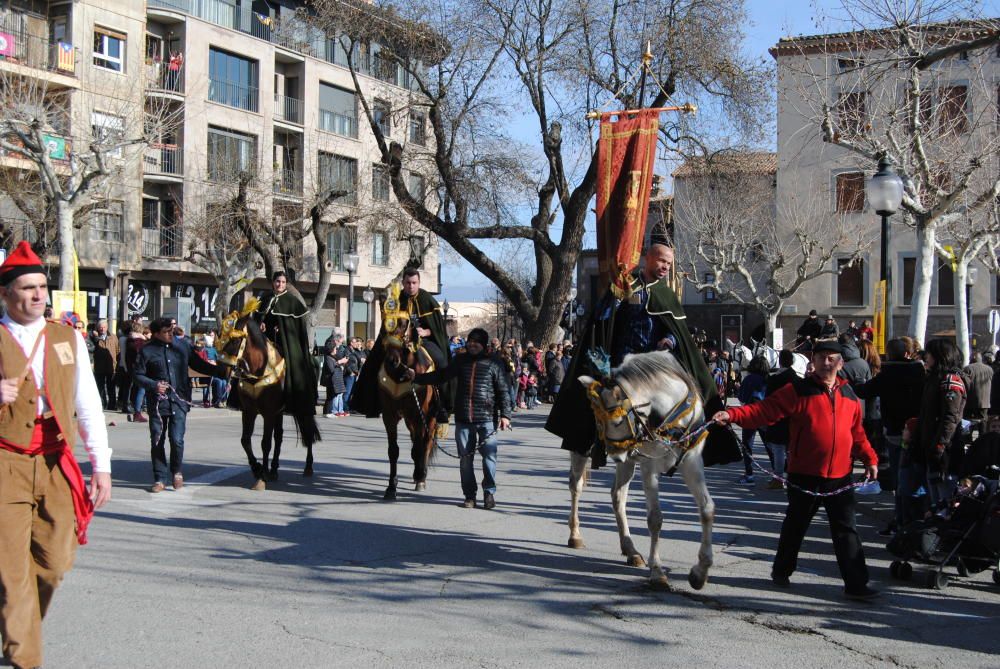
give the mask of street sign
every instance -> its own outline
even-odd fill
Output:
[[[989,333],[994,334],[1000,332],[1000,312],[996,309],[994,309],[990,312],[988,321],[989,325]]]

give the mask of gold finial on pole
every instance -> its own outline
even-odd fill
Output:
[[[651,51],[651,41],[647,40],[647,44],[646,49],[642,56],[642,61],[645,67],[648,67],[652,62],[654,57]]]

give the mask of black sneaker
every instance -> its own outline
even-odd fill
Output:
[[[466,499],[460,506],[464,508],[470,509],[476,507],[476,501],[473,497],[473,499]]]
[[[771,579],[774,584],[775,585],[782,588],[789,588],[791,585],[789,577],[786,575],[780,574],[772,570],[771,575]]]
[[[866,585],[858,588],[845,588],[844,593],[845,598],[856,601],[869,601],[876,598],[880,595],[879,591],[871,588]]]
[[[496,505],[495,499],[493,494],[489,493],[484,493],[484,507],[487,511],[493,509]]]

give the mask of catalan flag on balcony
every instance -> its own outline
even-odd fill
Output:
[[[75,52],[72,44],[59,42],[58,47],[57,68],[62,71],[75,72]]]
[[[15,48],[15,39],[14,35],[0,31],[0,56],[8,57],[12,57],[16,55]]]
[[[255,12],[254,11],[255,16],[260,23],[268,27],[272,27],[272,17]]]

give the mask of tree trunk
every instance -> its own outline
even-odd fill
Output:
[[[956,343],[963,356],[964,364],[968,364],[971,360],[970,349],[970,325],[967,318],[968,313],[967,296],[967,281],[969,262],[966,258],[958,262],[953,281],[955,313],[954,314]]]
[[[60,248],[59,290],[70,291],[74,289],[75,266],[74,257],[75,244],[74,239],[74,213],[71,204],[60,198],[55,201],[57,218],[58,236]]]
[[[563,310],[559,305],[551,303],[546,306],[543,302],[536,319],[523,321],[523,340],[533,342],[540,349],[545,349],[549,343],[555,342],[560,329],[559,324]]]
[[[777,319],[783,303],[779,303],[777,309],[770,311],[765,311],[763,314],[765,318],[765,341],[767,345],[773,348],[775,347],[774,336],[775,331],[777,328]]]
[[[925,344],[926,329],[930,296],[933,278],[933,273],[936,256],[934,245],[935,241],[935,228],[931,226],[918,224],[917,233],[918,240],[916,265],[912,295],[910,320],[908,328],[909,335],[917,340],[921,345]]]

